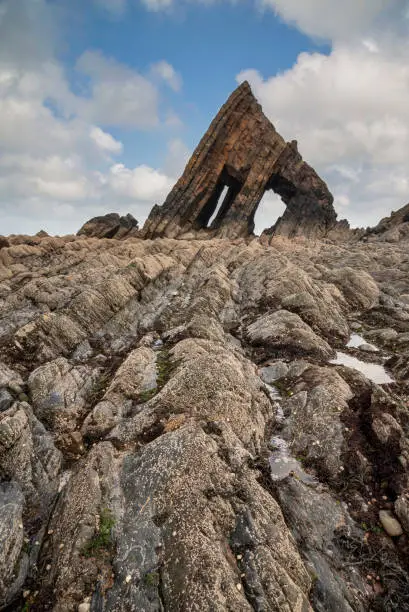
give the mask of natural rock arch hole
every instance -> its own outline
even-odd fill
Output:
[[[224,185],[217,201],[215,209],[207,223],[207,227],[211,228],[213,221],[218,217],[216,216],[220,216],[220,211],[223,206],[225,202],[230,188],[226,185]]]
[[[225,165],[210,197],[205,205],[200,212],[195,223],[197,229],[205,228],[218,229],[222,221],[232,205],[236,197],[239,193],[243,185],[244,181],[237,178]]]
[[[231,168],[224,166],[219,178],[206,204],[199,213],[195,223],[196,229],[208,228],[213,230],[218,229],[242,188],[245,181],[245,176],[239,176]],[[279,175],[273,174],[266,186],[266,189],[254,215],[254,233],[259,236],[264,229],[275,223],[284,212],[286,208],[286,202],[298,192],[294,185]],[[251,233],[252,221],[249,218],[249,230]]]
[[[254,216],[254,234],[260,236],[264,229],[275,224],[278,219],[284,212],[286,208],[286,205],[278,194],[271,190],[267,190],[264,194],[258,206]]]

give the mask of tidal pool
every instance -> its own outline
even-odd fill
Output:
[[[379,349],[375,346],[373,344],[369,343],[361,336],[358,334],[355,333],[351,334],[350,338],[346,346],[349,348],[359,348],[361,345],[366,344],[370,346],[375,350],[373,351],[378,351]]]
[[[375,383],[380,385],[384,384],[393,383],[394,379],[387,373],[383,365],[364,362],[353,356],[342,352],[337,352],[337,357],[329,362],[332,364],[339,365],[343,365],[357,370],[366,376],[370,380]]]

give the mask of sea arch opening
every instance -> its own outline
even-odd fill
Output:
[[[197,218],[196,225],[199,228],[203,228],[216,229],[220,227],[222,221],[233,204],[237,196],[240,192],[245,180],[233,175],[232,171],[225,166],[222,171],[218,180],[209,198]]]

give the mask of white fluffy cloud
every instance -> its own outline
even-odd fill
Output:
[[[106,58],[100,51],[87,51],[79,59],[77,63],[77,70],[89,78],[89,86],[86,91],[87,96],[83,96],[76,100],[76,109],[79,114],[90,121],[103,124],[146,129],[156,126],[159,122],[158,113],[158,91],[152,82],[147,78],[110,58]]]
[[[182,81],[181,77],[169,63],[163,60],[154,64],[153,63],[151,70],[153,75],[157,76],[167,83],[175,91],[180,91],[182,85]]]
[[[114,194],[131,199],[151,202],[155,201],[162,203],[174,182],[166,175],[145,165],[142,165],[133,169],[126,168],[123,164],[116,164],[110,167],[109,173],[105,176],[101,175],[101,182],[109,187]]]
[[[132,129],[168,128],[168,119],[174,113],[168,108],[162,121],[160,114],[160,82],[176,90],[181,82],[174,68],[165,61],[161,62],[156,75],[150,73],[146,76],[95,51],[88,51],[79,58],[75,72],[75,92],[54,52],[53,43],[54,33],[51,5],[44,0],[0,0],[0,208],[2,215],[1,233],[36,232],[41,228],[58,233],[76,231],[87,218],[114,210],[123,213],[131,211],[142,222],[153,203],[162,201],[174,180],[162,172],[144,165],[131,169],[114,159],[123,152],[123,144],[109,132],[117,127]],[[124,8],[124,2],[97,0],[105,8],[114,10]]]
[[[301,30],[310,35],[336,40],[340,38],[349,39],[354,35],[370,29],[383,14],[396,8],[402,4],[402,0],[281,0],[261,0],[262,4],[273,9],[286,21],[297,26]]]
[[[122,143],[113,138],[111,134],[105,132],[97,126],[92,126],[90,130],[90,135],[91,139],[95,142],[100,149],[108,153],[117,154],[121,153],[123,149]]]

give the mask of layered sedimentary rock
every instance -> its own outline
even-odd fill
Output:
[[[367,229],[367,230],[363,236],[363,240],[368,241],[396,242],[407,239],[409,236],[409,203],[398,210],[392,212],[390,216],[383,218],[375,227]]]
[[[310,237],[325,236],[328,231],[336,225],[336,215],[333,205],[333,198],[325,183],[302,158],[298,151],[296,141],[286,143],[263,113],[248,84],[244,82],[234,91],[215,118],[193,154],[182,175],[162,206],[154,207],[144,227],[144,237],[179,237],[187,233],[210,227],[213,235],[232,238],[251,234],[254,229],[254,215],[265,191],[270,189],[279,194],[287,206],[285,213],[269,231],[270,234],[279,234],[291,237],[299,235]],[[212,218],[218,206],[217,215]]]
[[[273,236],[267,245],[258,240],[142,240],[133,236],[123,241],[82,236],[50,237],[11,236],[0,257],[0,609],[36,612],[223,611],[309,612],[407,610],[409,606],[408,539],[409,535],[408,440],[409,269],[407,241],[394,244],[353,242],[346,245]],[[367,360],[368,372],[386,362],[396,383],[380,385],[353,368],[331,363],[340,349],[350,359]],[[375,354],[344,346],[354,329],[380,348]]]
[[[78,235],[82,235],[90,237],[105,238],[123,238],[138,230],[138,221],[129,213],[125,216],[121,216],[116,213],[110,213],[103,216],[99,216],[91,219],[84,224],[78,232]]]

